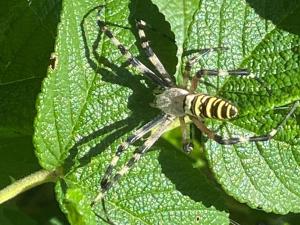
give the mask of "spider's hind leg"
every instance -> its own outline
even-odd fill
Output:
[[[199,129],[208,136],[208,138],[212,139],[219,143],[219,144],[226,145],[230,145],[247,142],[254,142],[267,141],[271,139],[277,134],[279,130],[281,130],[286,123],[287,121],[295,111],[299,105],[300,103],[299,101],[296,101],[291,108],[288,113],[284,118],[277,126],[277,127],[273,129],[268,133],[264,135],[253,136],[247,137],[244,136],[240,137],[225,138],[219,135],[212,131],[208,128],[199,120],[191,116],[191,119],[197,127]]]
[[[106,171],[106,175],[104,175],[105,180],[101,180],[101,191],[96,197],[91,204],[92,206],[103,199],[106,192],[112,187],[114,183],[118,182],[130,169],[142,156],[158,139],[166,130],[169,126],[175,119],[173,116],[165,115],[161,116],[153,121],[151,121],[138,130],[135,134],[129,138],[128,137],[129,141],[123,143],[118,150],[115,156]],[[150,136],[144,143],[144,144],[135,150],[131,159],[110,179],[108,178],[111,174],[114,167],[119,159],[120,155],[128,146],[142,137],[152,129],[155,129],[154,133],[150,135]]]
[[[120,158],[121,154],[131,145],[140,139],[149,132],[162,121],[163,116],[161,115],[160,115],[149,122],[143,126],[139,129],[134,132],[134,134],[127,138],[127,140],[120,145],[119,145],[115,154],[115,155],[111,161],[104,174],[100,183],[102,188],[104,186],[105,186],[108,181],[108,178],[111,176],[112,172]]]

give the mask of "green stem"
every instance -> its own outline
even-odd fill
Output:
[[[37,186],[44,183],[51,182],[55,182],[58,178],[60,173],[57,171],[51,171],[41,170],[36,172],[13,183],[1,190],[0,191],[0,204],[10,199],[27,190]]]

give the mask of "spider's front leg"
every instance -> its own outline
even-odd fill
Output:
[[[153,50],[150,46],[149,41],[146,36],[145,29],[147,25],[145,21],[141,20],[136,21],[136,25],[138,29],[138,34],[141,42],[141,46],[145,52],[147,57],[151,63],[159,73],[161,78],[168,83],[169,86],[171,87],[175,86],[170,75],[169,74],[166,70],[164,66],[157,56]]]
[[[116,47],[128,62],[146,77],[148,78],[158,85],[163,86],[161,87],[169,86],[169,84],[164,80],[148,68],[135,57],[131,54],[129,50],[120,42],[108,28],[104,22],[100,19],[100,16],[98,16],[97,21],[97,23],[100,29],[110,40],[112,44],[116,46]]]
[[[255,75],[251,73],[247,70],[245,69],[227,70],[220,70],[202,69],[198,71],[197,71],[195,75],[192,80],[190,90],[188,91],[193,92],[194,92],[198,86],[199,80],[205,76],[238,76],[250,78],[255,78]]]
[[[198,53],[197,55],[192,57],[188,57],[188,59],[185,65],[184,71],[183,74],[183,82],[182,87],[186,89],[187,89],[188,81],[190,80],[191,76],[191,70],[192,68],[200,59],[202,57],[205,55],[210,54],[210,53],[222,50],[226,50],[229,48],[223,47],[215,47],[211,48],[208,48],[202,49],[195,51]]]

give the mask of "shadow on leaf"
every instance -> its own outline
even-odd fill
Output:
[[[295,0],[291,1],[279,0],[247,0],[248,4],[255,9],[256,13],[260,15],[262,17],[268,20],[270,20],[276,25],[282,29],[295,34],[300,34],[300,20],[298,19],[300,15],[300,5],[299,1]]]

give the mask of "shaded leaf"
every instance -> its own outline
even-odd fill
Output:
[[[30,3],[26,1],[2,1],[0,9],[0,47],[1,51],[0,58],[0,161],[1,187],[10,184],[12,180],[20,178],[39,168],[37,160],[34,154],[32,141],[33,131],[33,122],[36,111],[35,109],[36,97],[40,90],[42,80],[46,75],[49,61],[49,57],[54,45],[56,25],[58,18],[59,1],[45,1],[35,1]]]
[[[30,218],[22,212],[20,210],[6,207],[1,205],[0,210],[0,220],[1,224],[10,225],[37,225],[38,223]]]

